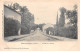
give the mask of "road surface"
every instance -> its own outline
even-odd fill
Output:
[[[40,30],[39,29],[35,30],[35,31],[30,33],[30,34],[21,35],[19,36],[15,36],[5,37],[4,39],[7,41],[60,41],[69,40],[67,41],[71,40],[71,41],[76,39],[73,39],[62,37],[50,35],[44,33]]]
[[[69,40],[73,40],[71,39],[62,37],[52,36],[44,34],[43,32],[38,29],[33,33],[31,34],[33,35],[28,36],[24,36],[26,37],[18,39],[15,41],[54,41],[59,40],[57,41]]]

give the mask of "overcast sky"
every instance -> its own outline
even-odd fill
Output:
[[[47,0],[39,0],[41,1],[37,0],[33,0],[35,1],[31,0],[32,1],[27,0],[26,1],[22,0],[24,1],[8,1],[4,3],[6,4],[15,3],[16,2],[23,6],[27,6],[27,7],[32,14],[34,14],[35,20],[36,25],[37,24],[44,23],[48,23],[55,24],[56,22],[57,10],[59,13],[59,8],[62,7],[64,7],[69,10],[72,10],[74,5],[77,3],[72,1],[73,2],[66,1],[62,1],[61,3],[61,1]]]

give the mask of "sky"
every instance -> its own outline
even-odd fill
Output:
[[[35,1],[31,0],[28,0],[24,1],[26,0],[20,1],[22,0],[18,1],[14,1],[10,0],[11,1],[6,1],[5,4],[15,3],[16,2],[20,4],[22,6],[27,6],[27,7],[32,14],[34,14],[34,19],[36,24],[46,23],[55,24],[56,24],[56,20],[57,12],[59,13],[59,8],[62,7],[66,8],[68,10],[72,10],[74,5],[77,3],[72,1],[73,2],[65,1],[57,0],[59,1],[55,0],[33,0]]]

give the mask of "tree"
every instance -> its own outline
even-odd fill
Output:
[[[66,11],[67,10],[63,7],[61,7],[60,10],[61,13],[65,13]]]
[[[13,8],[15,11],[19,9],[19,4],[18,3],[14,3],[13,6]]]
[[[65,17],[66,9],[63,7],[61,7],[60,10],[61,14],[60,15],[59,22],[59,26],[62,27],[64,26],[65,22]]]
[[[30,13],[27,7],[25,6],[21,6],[17,3],[12,4],[12,2],[10,6],[9,4],[8,7],[12,9],[14,11],[18,12],[21,16],[21,30],[23,33],[23,34],[27,31],[29,34],[29,30],[30,31],[32,26],[34,23],[34,15]]]
[[[23,31],[26,29],[25,31],[27,31],[29,32],[30,31],[32,26],[30,25],[34,23],[34,15],[31,14],[26,6],[22,6],[24,7],[21,7],[20,12],[22,17],[21,21],[21,25],[25,27],[25,28],[23,30],[20,30]]]
[[[41,29],[39,30],[44,30],[42,29],[45,24],[43,23],[44,24],[40,24],[37,26]]]
[[[72,6],[74,7],[74,10],[77,10],[77,5]]]
[[[22,6],[24,7],[20,7],[20,11],[23,16],[24,13],[28,13],[26,12],[29,11],[26,7],[27,6]]]
[[[71,32],[72,30],[74,35],[72,36],[75,38],[77,38],[77,5],[72,6],[74,7],[74,10],[70,11],[72,10],[68,10],[66,13],[67,17],[68,18],[70,22],[68,23],[72,25]]]

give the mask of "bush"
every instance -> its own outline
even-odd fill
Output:
[[[69,27],[62,27],[54,28],[50,27],[46,29],[46,33],[49,34],[49,31],[53,33],[53,35],[58,36],[70,38],[75,39],[77,39],[77,32],[74,27],[75,26],[71,26]],[[55,35],[54,33],[55,31]]]
[[[71,27],[65,28],[67,27],[62,27],[58,28],[58,36],[61,36],[69,38],[77,39],[77,34],[74,33],[76,32],[71,29],[74,29],[72,25]]]
[[[18,31],[20,27],[20,23],[16,20],[10,19],[12,18],[6,18],[4,15],[4,37],[9,36],[18,35]]]

